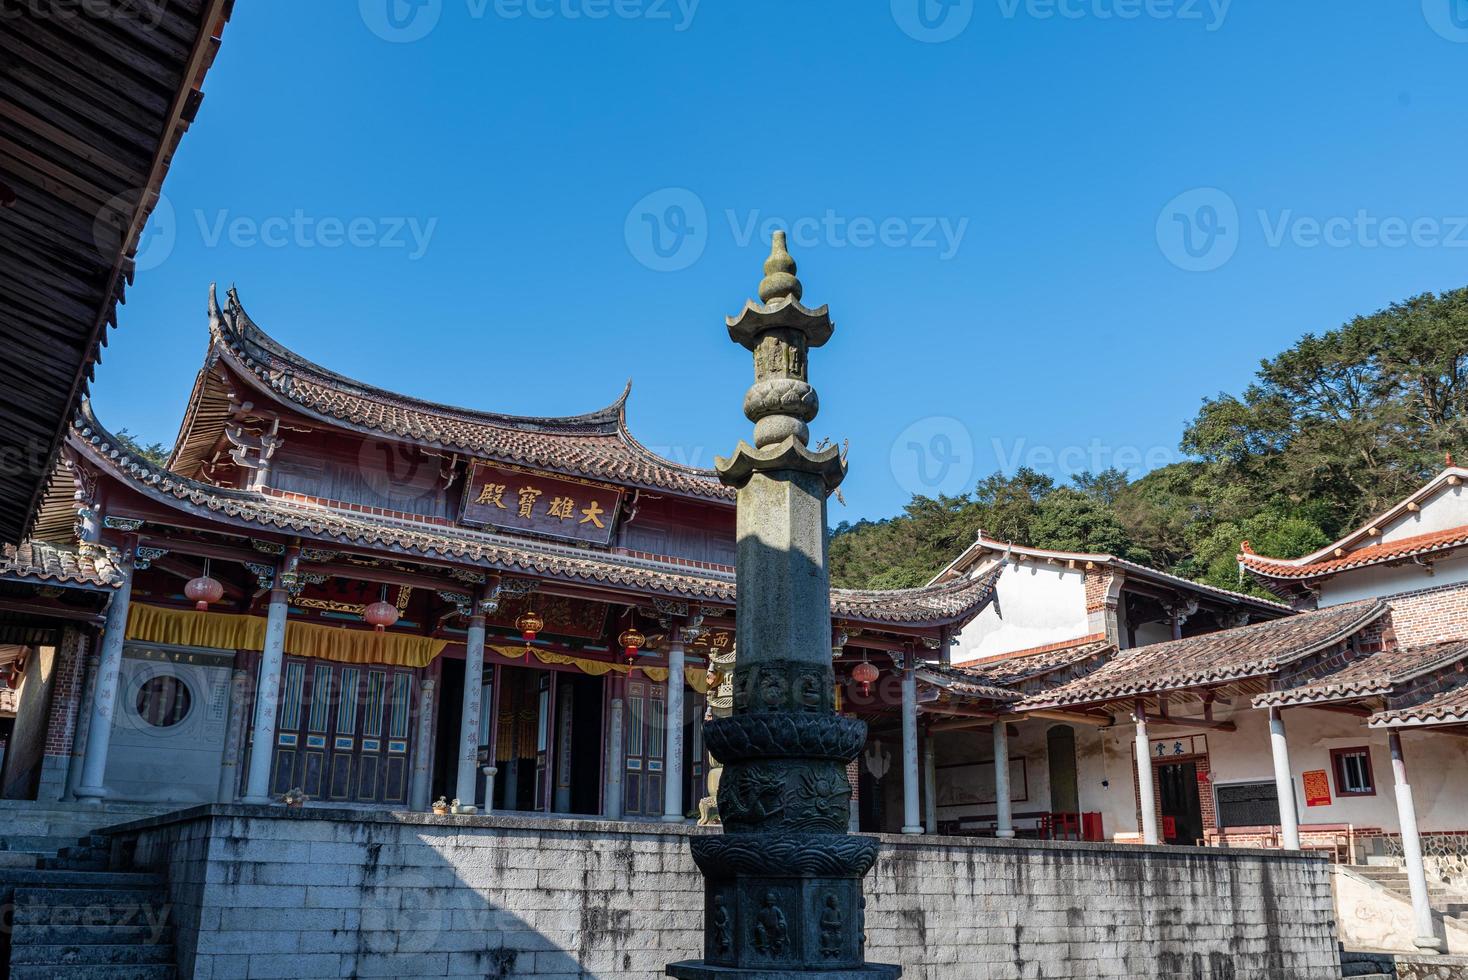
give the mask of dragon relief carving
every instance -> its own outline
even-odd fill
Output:
[[[724,821],[757,825],[773,821],[784,813],[786,802],[785,781],[779,773],[768,768],[754,768],[740,767],[726,772],[719,791],[719,810]]]

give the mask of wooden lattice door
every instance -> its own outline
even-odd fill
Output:
[[[630,817],[659,817],[663,811],[665,767],[666,685],[656,684],[634,674],[626,681],[624,803],[625,814]]]
[[[354,803],[407,804],[415,706],[415,671],[380,665],[351,665],[288,657],[284,666],[271,789],[276,795],[298,786],[314,801]]]

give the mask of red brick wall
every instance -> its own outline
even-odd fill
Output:
[[[1084,579],[1086,609],[1087,613],[1097,612],[1105,608],[1108,591],[1111,585],[1114,573],[1109,569],[1102,568],[1086,571]]]
[[[81,630],[67,628],[57,652],[57,664],[51,700],[44,750],[45,755],[71,755],[80,706],[88,646],[88,638]]]
[[[1399,646],[1418,646],[1442,641],[1468,637],[1468,585],[1457,583],[1449,585],[1386,597],[1391,607],[1390,628],[1384,639],[1385,645],[1390,646],[1390,637],[1393,632]]]

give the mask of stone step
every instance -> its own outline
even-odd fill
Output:
[[[108,900],[94,900],[80,899],[74,902],[58,905],[31,904],[18,899],[13,905],[11,912],[12,921],[17,924],[69,926],[100,926],[146,924],[167,924],[172,919],[172,907],[164,900],[154,895],[140,898],[124,898]]]
[[[84,861],[68,859],[40,858],[39,865],[42,869],[51,870],[86,872],[106,871],[109,866],[108,862],[98,860]]]
[[[175,936],[171,925],[117,925],[89,926],[50,924],[36,924],[18,921],[13,925],[12,940],[12,953],[24,945],[34,946],[91,945],[147,945],[172,946]]]
[[[1395,977],[1395,960],[1393,954],[1367,951],[1343,950],[1341,952],[1342,977],[1351,980],[1377,980]]]
[[[15,852],[7,851],[0,851],[0,868],[35,868],[42,858],[38,854],[20,851]]]
[[[60,967],[45,965],[12,965],[10,972],[10,980],[177,980],[176,967],[170,964],[113,965],[79,964],[74,966]]]
[[[29,886],[16,888],[13,901],[17,911],[23,907],[67,908],[118,905],[140,906],[167,906],[166,897],[154,887],[123,886],[114,887],[43,887]]]
[[[73,943],[48,945],[27,943],[12,946],[11,965],[47,965],[62,967],[80,964],[103,965],[174,964],[174,951],[171,942],[164,944],[132,943],[124,944],[110,944],[104,943],[82,944]]]
[[[35,870],[0,868],[0,889],[15,888],[122,888],[126,889],[147,888],[157,889],[165,885],[162,876],[154,873],[124,872],[73,871],[46,869]]]
[[[5,850],[16,852],[39,853],[54,855],[63,847],[75,842],[76,836],[71,834],[55,835],[39,834],[35,835],[23,834],[10,834],[4,838]]]

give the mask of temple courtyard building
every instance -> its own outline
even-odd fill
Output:
[[[880,803],[924,814],[900,829],[891,816],[867,820],[872,830],[1304,850],[1325,854],[1338,865],[1336,888],[1342,934],[1362,946],[1468,949],[1456,912],[1468,891],[1468,740],[1468,501],[1464,469],[1450,465],[1406,499],[1316,554],[1289,560],[1266,558],[1243,545],[1240,569],[1280,598],[1275,602],[1192,583],[1106,555],[1074,554],[1013,546],[982,536],[932,584],[967,579],[994,583],[990,604],[952,639],[953,665],[924,664],[916,671],[921,775],[894,776],[889,760],[901,750],[902,730],[873,726],[880,743],[864,757],[864,813]]]
[[[46,800],[91,799],[172,807],[211,802],[272,802],[288,793],[338,805],[427,810],[435,799],[456,800],[461,809],[684,820],[708,792],[701,736],[711,657],[734,644],[733,496],[711,473],[673,464],[642,448],[626,427],[626,393],[606,409],[570,418],[519,418],[428,404],[356,383],[301,359],[255,326],[232,291],[222,307],[211,294],[208,350],[167,466],[141,458],[83,407],[69,434],[31,542],[10,552],[0,573],[9,592],[7,655],[20,691],[3,776],[6,796]],[[990,582],[962,579],[903,592],[832,592],[833,648],[846,669],[879,653],[933,652],[991,599]]]

